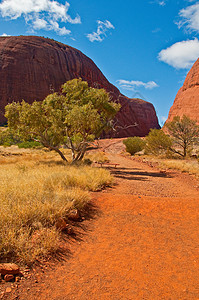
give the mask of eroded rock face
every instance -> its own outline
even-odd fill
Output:
[[[170,110],[167,122],[172,120],[174,116],[181,116],[186,115],[195,120],[199,123],[199,59],[198,59],[193,66],[187,75],[187,76],[183,85],[179,91],[178,92],[173,105]]]
[[[53,40],[34,36],[22,36],[18,37],[0,37],[0,123],[5,122],[4,111],[4,107],[9,103],[13,101],[20,101],[23,99],[31,104],[34,100],[43,100],[49,93],[60,90],[61,85],[67,81],[76,78],[81,78],[89,83],[90,86],[98,88],[105,88],[110,94],[113,100],[120,102],[122,107],[117,116],[118,123],[117,132],[111,134],[112,136],[123,137],[134,135],[144,136],[149,132],[150,128],[159,128],[156,113],[152,104],[139,99],[130,99],[121,94],[117,88],[110,83],[108,81],[92,60],[76,49]],[[135,123],[139,125],[136,127],[127,127]]]

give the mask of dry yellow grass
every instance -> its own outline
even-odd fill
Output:
[[[103,162],[101,163],[105,162],[109,162],[109,160],[105,153],[101,151],[93,151],[91,152],[87,154],[86,154],[85,158],[87,158],[91,160],[93,162],[98,162],[100,163]]]
[[[156,162],[158,163],[161,168],[165,168],[178,170],[182,172],[186,172],[188,173],[196,176],[199,177],[199,164],[197,160],[195,159],[192,160],[190,159],[185,160],[181,159],[172,159],[160,158],[149,156],[145,156],[145,159],[149,161]]]
[[[56,220],[63,218],[67,219],[67,215],[71,209],[76,208],[80,210],[91,200],[88,191],[96,191],[112,183],[112,178],[110,174],[107,170],[85,166],[73,167],[75,166],[65,165],[53,154],[35,150],[31,151],[29,150],[17,156],[12,153],[5,156],[0,156],[0,163],[1,167],[0,180],[1,184],[0,195],[0,254],[1,260],[12,259],[28,264],[32,263],[43,256],[56,252],[59,248],[60,242],[60,233],[55,227]]]
[[[195,160],[182,160],[172,159],[174,160],[163,159],[161,163],[162,166],[167,168],[180,170],[180,171],[189,173],[190,174],[196,175],[198,178],[199,174],[199,163]]]

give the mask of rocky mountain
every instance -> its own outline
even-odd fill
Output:
[[[199,59],[198,59],[193,66],[187,75],[187,76],[183,85],[178,92],[173,104],[173,105],[170,110],[167,122],[172,120],[174,116],[183,116],[184,114],[195,120],[199,123]]]
[[[155,110],[152,104],[140,99],[130,99],[121,94],[117,88],[108,81],[92,60],[76,49],[53,40],[35,36],[19,36],[15,37],[0,37],[0,124],[6,121],[3,115],[5,105],[13,101],[20,101],[23,99],[31,104],[34,100],[42,100],[50,93],[54,91],[59,91],[62,84],[74,78],[81,78],[89,83],[90,86],[98,88],[105,88],[110,94],[113,100],[121,102],[121,109],[116,118],[118,122],[117,132],[110,134],[117,137],[123,137],[135,135],[143,136],[147,134],[151,128],[159,128],[159,126]],[[139,124],[136,127],[130,126],[135,123]]]

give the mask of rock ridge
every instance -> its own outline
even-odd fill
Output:
[[[185,115],[189,116],[192,119],[197,121],[198,125],[199,123],[199,58],[194,64],[190,71],[188,73],[185,80],[183,85],[179,90],[177,94],[173,104],[170,110],[168,118],[166,122],[172,121],[173,117],[178,116],[183,117],[181,116]]]

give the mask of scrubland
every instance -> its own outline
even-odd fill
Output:
[[[176,159],[161,158],[153,156],[146,156],[144,155],[142,159],[146,161],[154,163],[158,163],[159,167],[163,169],[170,169],[179,170],[179,171],[188,173],[192,175],[194,175],[199,178],[199,163],[197,159],[182,159],[174,158]]]
[[[84,165],[75,166],[67,165],[60,161],[56,154],[39,150],[19,150],[15,147],[0,149],[0,163],[1,167],[0,178],[1,185],[0,194],[0,256],[2,261],[13,261],[28,264],[32,263],[58,251],[60,247],[62,233],[56,226],[56,221],[62,218],[67,222],[67,216],[71,210],[76,209],[83,211],[90,200],[89,191],[96,191],[112,184],[113,179],[108,171],[103,169]]]
[[[195,175],[198,177],[199,177],[199,164],[197,160],[193,160],[189,159],[190,160],[174,159],[162,159],[160,162],[160,164],[162,167],[179,170],[183,172],[186,172],[190,174]]]

